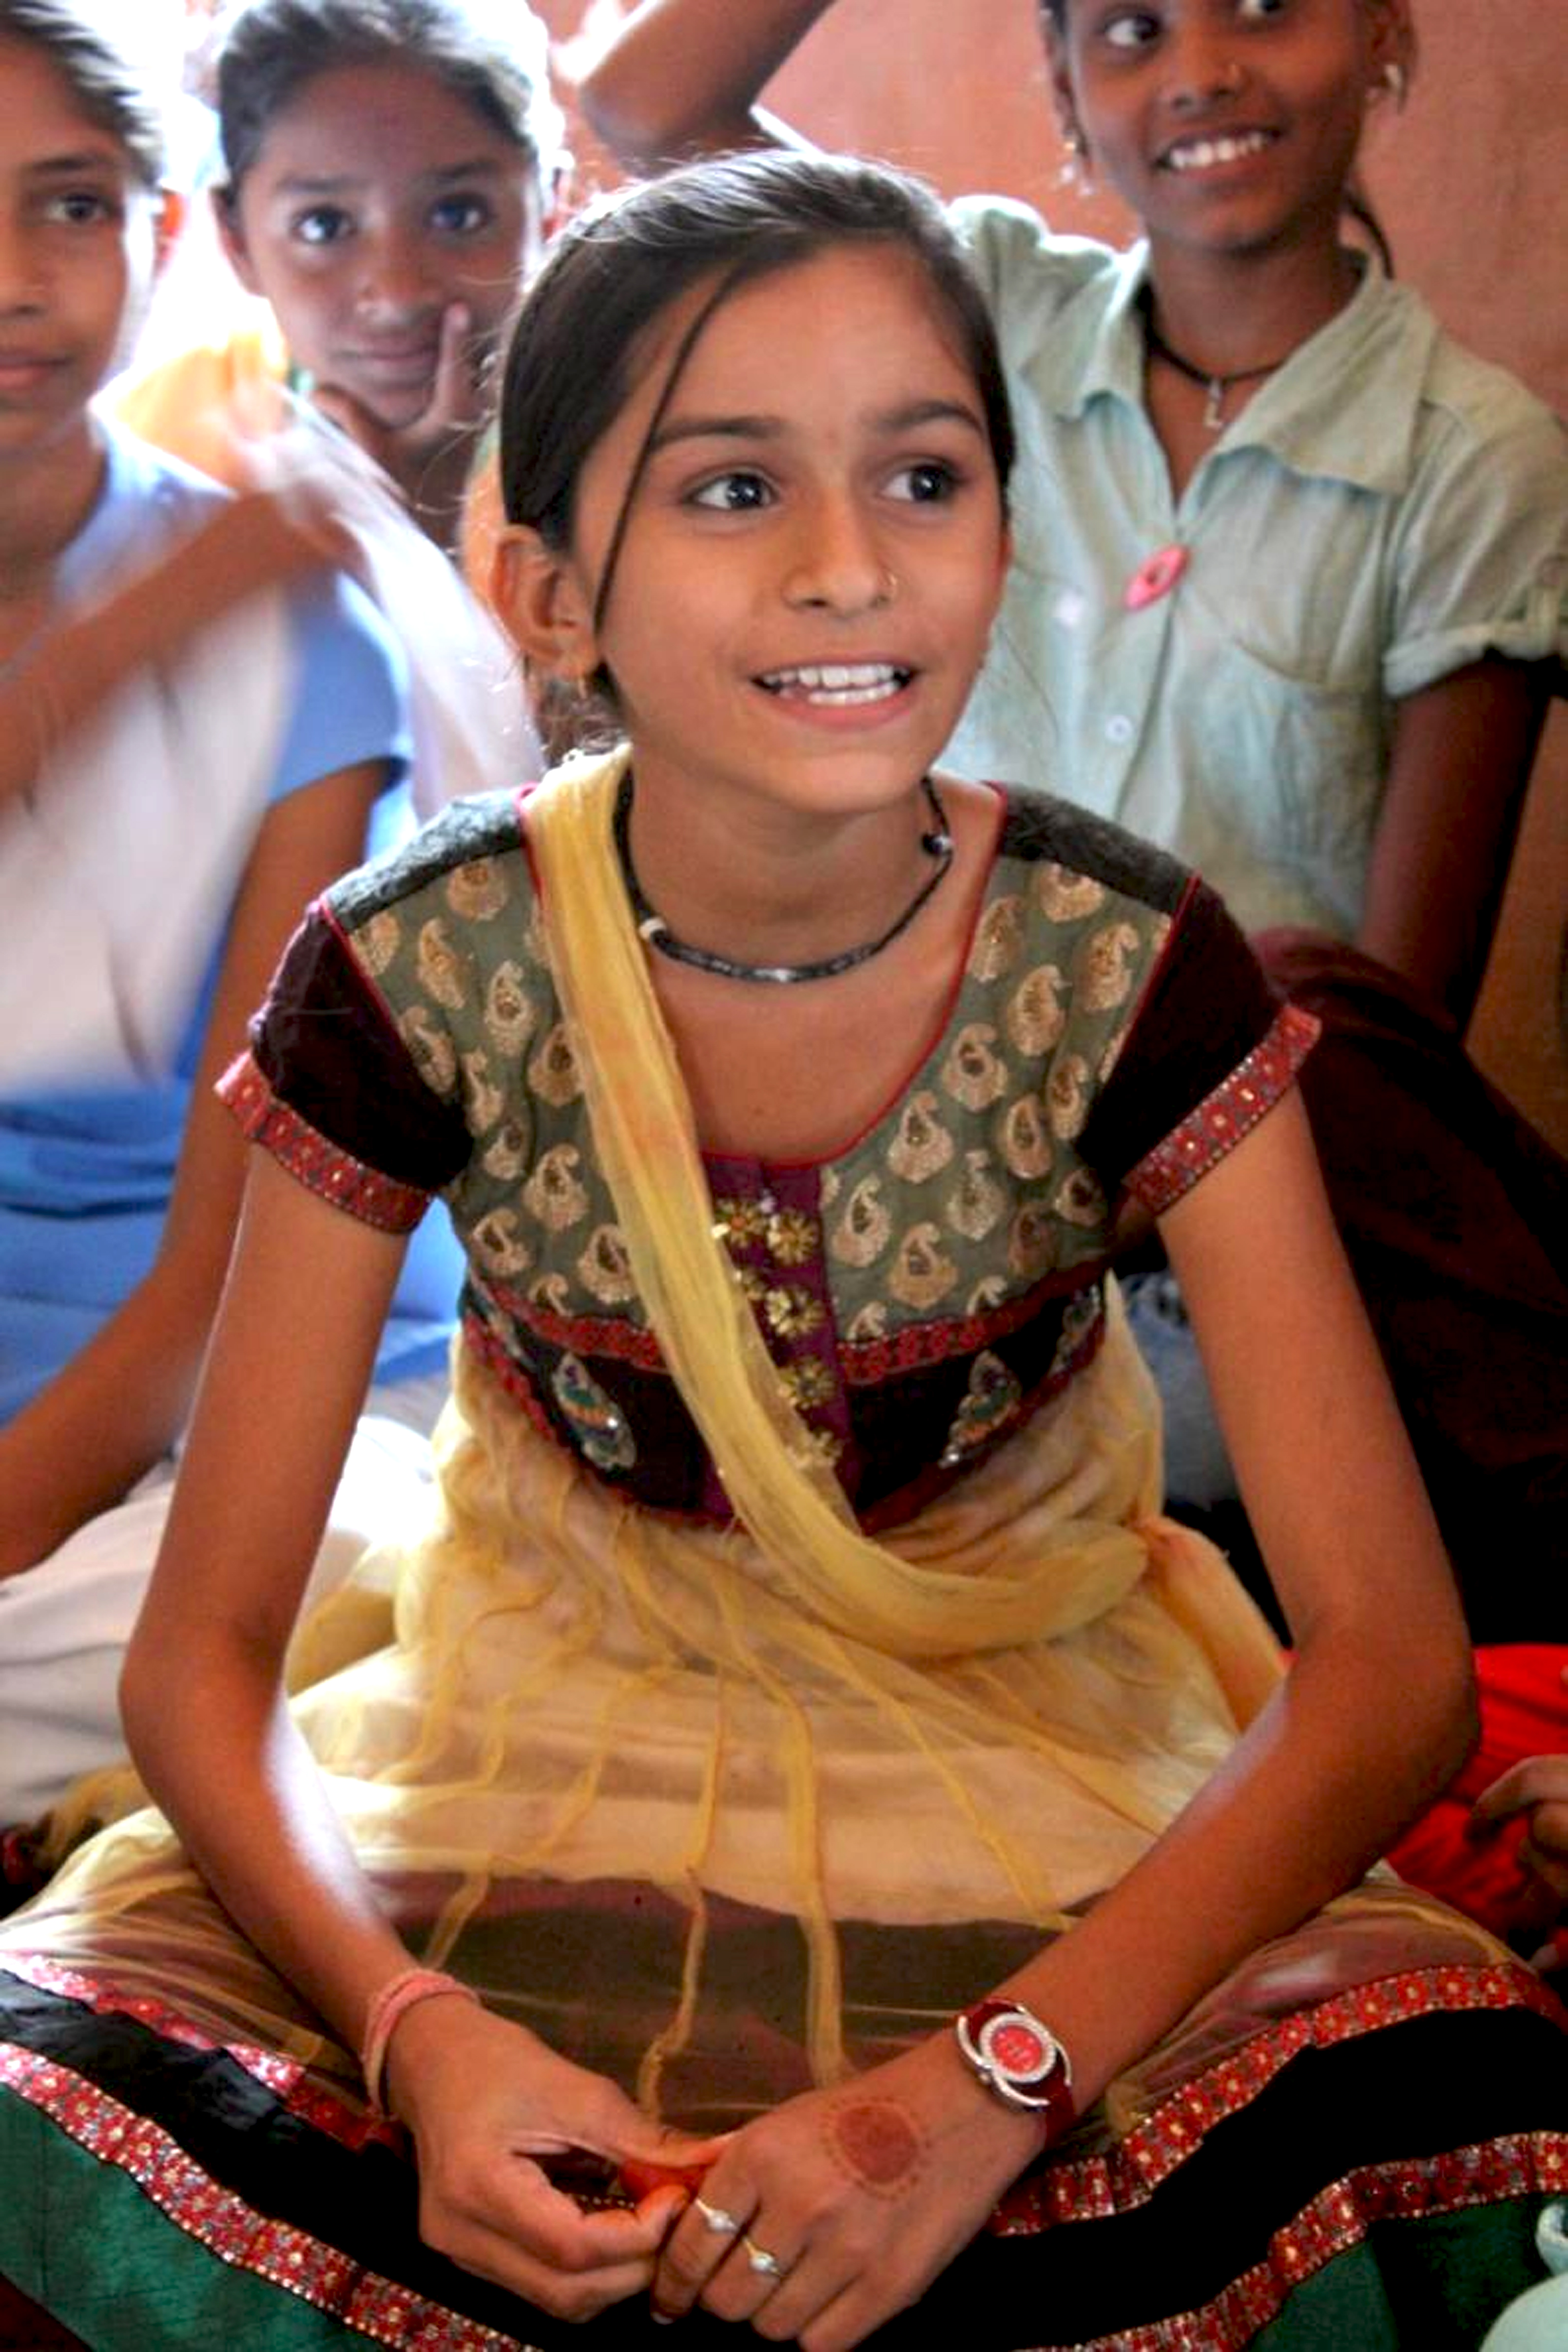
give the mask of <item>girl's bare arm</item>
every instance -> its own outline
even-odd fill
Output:
[[[789,143],[793,136],[784,125],[757,110],[756,99],[814,24],[826,13],[832,0],[747,0],[738,7],[727,0],[643,0],[579,85],[579,100],[591,126],[623,162],[648,170],[678,157],[768,143]]]
[[[1399,702],[1385,796],[1374,846],[1358,945],[1444,1004],[1461,1026],[1468,1021],[1483,979],[1523,802],[1546,713],[1547,689],[1542,669],[1494,656],[1468,667]]]
[[[411,1959],[360,1867],[283,1694],[283,1660],[402,1260],[402,1244],[315,1196],[259,1151],[253,1151],[236,1244],[158,1565],[129,1653],[120,1691],[128,1741],[146,1781],[231,1917],[354,2049],[360,2046],[375,1996]],[[611,2084],[559,2057],[534,2036],[471,2003],[448,1998],[423,2002],[396,2027],[387,2066],[394,2108],[415,2134],[421,2173],[421,2233],[466,2268],[577,2319],[646,2287],[680,2192],[656,2189],[636,2211],[584,2212],[549,2179],[538,2158],[570,2147],[619,2161],[666,2153],[664,2136]]]
[[[35,790],[52,751],[141,670],[166,666],[201,632],[257,592],[315,572],[344,551],[324,518],[312,518],[297,499],[286,503],[269,492],[242,492],[148,569],[97,604],[52,624],[0,682],[0,803]]]

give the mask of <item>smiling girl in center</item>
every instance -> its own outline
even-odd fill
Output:
[[[937,765],[992,625],[1007,562],[1012,432],[984,306],[936,205],[874,166],[756,156],[678,175],[600,207],[566,231],[520,315],[503,401],[507,517],[497,590],[521,648],[540,671],[592,682],[622,739],[536,788],[473,799],[329,892],[310,912],[225,1091],[259,1150],[174,1518],[124,1685],[128,1729],[182,1845],[144,1814],[104,1833],[0,1935],[0,2168],[25,2146],[44,2184],[0,2210],[0,2266],[111,2348],[147,2341],[148,2303],[119,2290],[108,2320],[73,2250],[49,2242],[54,2183],[111,2201],[160,2311],[188,2340],[266,2339],[268,2300],[302,2296],[333,2336],[479,2344],[557,2342],[552,2325],[623,2306],[616,2343],[698,2305],[774,2340],[839,2352],[894,2321],[893,2343],[928,2343],[934,2326],[986,2346],[1321,2342],[1348,2307],[1364,2352],[1482,2324],[1527,2277],[1528,2206],[1568,2161],[1568,2038],[1537,1979],[1430,1899],[1361,1875],[1461,1751],[1469,1687],[1458,1611],[1376,1353],[1324,1207],[1293,1078],[1312,1024],[1281,1012],[1219,899],[1177,863],[1060,800],[962,782]],[[440,1524],[398,1560],[388,1643],[287,1708],[279,1674],[307,1564],[401,1246],[438,1192],[467,1255],[454,1401],[440,1433]],[[1291,1618],[1291,1672],[1217,1554],[1159,1516],[1157,1433],[1109,1269],[1117,1205],[1129,1196],[1158,1214]],[[265,1428],[272,1474],[241,1475],[241,1428]],[[72,2134],[104,2158],[83,2192]]]

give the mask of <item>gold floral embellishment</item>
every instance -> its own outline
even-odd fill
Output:
[[[799,1458],[799,1467],[809,1468],[814,1460],[830,1469],[835,1469],[843,1453],[843,1442],[830,1429],[808,1427],[803,1429],[801,1448]]]
[[[763,1309],[771,1330],[781,1339],[793,1339],[810,1337],[822,1327],[825,1320],[825,1311],[821,1302],[812,1292],[800,1286],[773,1286],[765,1291],[762,1302]]]
[[[723,1239],[732,1247],[761,1246],[767,1239],[768,1225],[768,1214],[757,1201],[726,1194],[716,1201],[716,1229]]]
[[[784,1266],[799,1266],[810,1263],[820,1253],[821,1237],[819,1221],[808,1213],[797,1210],[780,1210],[767,1220],[766,1245],[774,1262]]]
[[[833,1402],[836,1391],[832,1372],[820,1357],[805,1357],[781,1369],[779,1376],[781,1388],[791,1405],[802,1412],[825,1407]]]

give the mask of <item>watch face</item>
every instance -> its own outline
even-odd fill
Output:
[[[1019,2084],[1043,2080],[1057,2063],[1059,2051],[1053,2040],[1019,2010],[1009,2010],[986,2021],[976,2040],[982,2058],[1006,2077]]]

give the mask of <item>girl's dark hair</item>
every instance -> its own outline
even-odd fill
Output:
[[[889,168],[848,157],[762,150],[705,161],[618,193],[578,215],[563,230],[521,308],[508,352],[500,408],[502,493],[508,521],[531,526],[554,549],[569,543],[578,482],[588,457],[621,411],[636,379],[643,334],[678,298],[706,278],[717,280],[674,358],[625,494],[597,595],[601,614],[648,447],[695,341],[716,309],[742,286],[845,245],[894,247],[919,261],[973,376],[1004,498],[1016,446],[996,334],[981,292],[938,202],[923,184]]]
[[[562,125],[549,89],[547,38],[540,19],[520,0],[234,0],[220,27],[215,94],[229,199],[233,199],[254,165],[274,119],[317,75],[338,68],[408,62],[429,73],[536,164],[542,175],[554,170]]]
[[[1358,175],[1353,175],[1345,189],[1341,208],[1356,226],[1375,253],[1390,278],[1396,273],[1391,243]],[[1068,0],[1040,0],[1040,13],[1059,39],[1066,37]],[[1401,64],[1406,79],[1414,71],[1417,49],[1414,27],[1407,32]]]
[[[161,105],[128,56],[101,25],[101,12],[89,20],[68,0],[0,0],[0,37],[30,45],[47,57],[69,85],[85,116],[121,143],[138,177],[151,189],[160,185],[165,167],[165,136]]]

